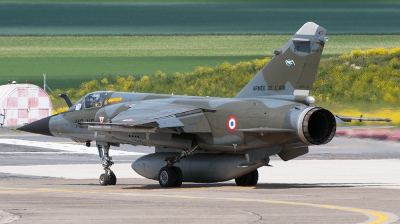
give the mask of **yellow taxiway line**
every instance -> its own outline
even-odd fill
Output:
[[[273,200],[265,200],[245,198],[214,197],[189,196],[185,195],[166,194],[136,193],[130,193],[110,192],[101,190],[99,191],[73,190],[64,189],[40,188],[35,189],[29,188],[22,188],[0,187],[0,194],[17,194],[42,193],[70,193],[93,194],[100,194],[121,195],[128,196],[151,197],[162,197],[167,198],[186,199],[215,200],[219,200],[241,202],[256,202],[261,203],[282,204],[300,206],[305,206],[337,210],[359,213],[366,215],[370,218],[364,223],[373,224],[377,224],[389,221],[396,221],[399,219],[394,215],[397,220],[389,220],[389,217],[381,212],[365,209],[356,208],[350,207],[344,207],[335,205],[323,204],[317,204],[300,202],[296,202]],[[119,189],[111,189],[117,191]]]

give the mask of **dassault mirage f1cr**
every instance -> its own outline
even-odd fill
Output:
[[[238,186],[255,186],[258,180],[258,168],[269,164],[269,157],[276,154],[283,160],[287,161],[307,153],[309,145],[317,145],[329,143],[335,135],[337,122],[356,120],[389,120],[336,116],[322,107],[309,106],[316,100],[307,93],[312,88],[320,58],[325,44],[328,40],[325,29],[312,22],[308,22],[302,26],[281,50],[274,50],[275,55],[234,98],[219,98],[102,91],[90,93],[79,100],[64,113],[42,119],[19,128],[19,130],[52,136],[69,138],[78,142],[86,142],[88,147],[92,141],[96,142],[103,167],[105,171],[100,177],[100,185],[116,185],[117,178],[110,168],[113,163],[109,153],[109,147],[123,144],[155,146],[155,153],[145,155],[132,163],[132,168],[141,175],[150,179],[158,180],[162,187],[179,187],[184,182],[217,182],[235,179]]]

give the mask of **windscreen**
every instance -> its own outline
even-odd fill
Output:
[[[107,92],[93,92],[95,93],[91,93],[85,96],[84,101],[85,109],[94,108],[100,107],[103,106],[104,99],[107,94]]]
[[[77,101],[76,102],[76,103],[71,106],[68,110],[69,111],[81,110],[82,108],[82,103],[84,98],[82,98]]]

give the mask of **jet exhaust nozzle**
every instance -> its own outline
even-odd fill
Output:
[[[325,144],[331,141],[335,134],[336,130],[336,121],[333,114],[328,110],[322,108],[316,107],[309,107],[301,113],[298,119],[297,126],[297,131],[298,135],[303,142],[309,145],[316,145]]]

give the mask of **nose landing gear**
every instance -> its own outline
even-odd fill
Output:
[[[110,168],[114,163],[112,160],[112,157],[109,156],[109,145],[97,145],[98,150],[101,163],[105,172],[104,173],[100,175],[99,180],[100,185],[104,186],[111,185],[116,185],[117,180],[116,176]]]

